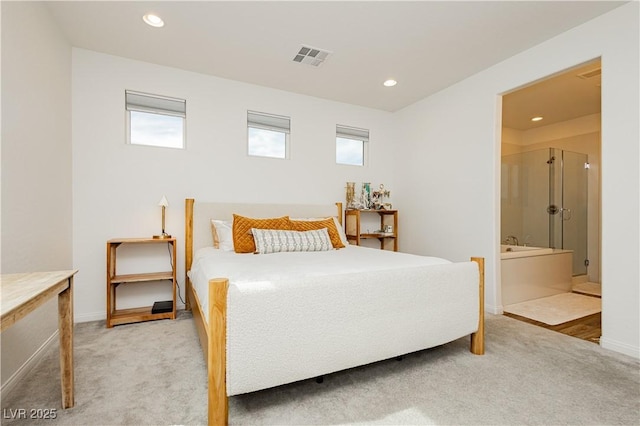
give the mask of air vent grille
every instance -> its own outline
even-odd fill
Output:
[[[294,63],[295,62],[306,64],[318,67],[323,64],[326,59],[327,59],[331,52],[324,50],[308,46],[303,45],[293,59]]]
[[[595,69],[578,74],[577,77],[581,78],[582,79],[588,79],[602,75],[601,74],[601,68],[597,68]]]

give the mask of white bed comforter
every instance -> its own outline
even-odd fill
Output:
[[[344,249],[324,252],[278,253],[263,255],[239,254],[208,248],[197,250],[189,275],[205,316],[208,311],[207,292],[209,278],[225,277],[230,279],[227,308],[227,394],[231,396],[305,379],[443,344],[477,331],[478,323],[478,268],[474,262],[453,263],[439,258],[418,256],[347,245]]]

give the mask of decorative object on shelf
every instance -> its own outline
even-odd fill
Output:
[[[361,195],[361,202],[362,208],[366,209],[370,209],[371,207],[371,190],[370,183],[366,182],[362,182]]]
[[[167,234],[165,231],[165,210],[167,206],[168,208],[168,201],[164,195],[163,195],[161,199],[158,204],[158,205],[162,207],[162,231],[160,235],[154,235],[153,238],[156,239],[164,239],[171,238],[171,235]]]
[[[380,184],[378,190],[373,192],[372,200],[373,208],[377,210],[386,209],[391,209],[391,203],[384,203],[384,197],[390,197],[390,191],[384,188],[384,184]]]
[[[384,184],[380,184],[378,190],[372,191],[371,183],[367,182],[362,182],[358,183],[354,182],[346,182],[346,209],[361,209],[366,210],[370,209],[379,210],[388,210],[392,209],[391,203],[385,202],[385,197],[390,197],[390,191],[384,188]]]
[[[346,185],[346,208],[351,209],[356,208],[355,193],[355,182],[347,182]]]
[[[381,209],[382,206],[380,202],[380,193],[377,191],[373,191],[372,195],[371,196],[371,208],[377,210]]]

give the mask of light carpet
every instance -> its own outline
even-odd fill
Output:
[[[505,312],[517,315],[550,325],[557,325],[581,318],[601,312],[601,299],[594,297],[571,293],[564,293],[556,295],[532,300],[504,306]]]
[[[315,425],[368,424],[391,425],[635,425],[640,424],[640,361],[602,348],[597,345],[503,316],[487,315],[486,355],[477,357],[469,352],[469,338],[463,338],[439,347],[406,355],[403,361],[389,360],[328,375],[321,385],[312,379],[253,393],[230,398],[229,419],[231,424],[256,425]],[[43,359],[2,402],[2,409],[57,408],[57,418],[52,420],[2,419],[2,425],[197,425],[206,423],[206,373],[192,318],[182,311],[176,321],[165,320],[105,328],[103,321],[76,325],[75,344],[76,407],[61,410],[57,347],[50,348]]]

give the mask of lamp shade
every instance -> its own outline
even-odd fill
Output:
[[[160,206],[164,207],[168,207],[169,205],[168,201],[164,195],[163,195],[161,199],[158,204]]]

